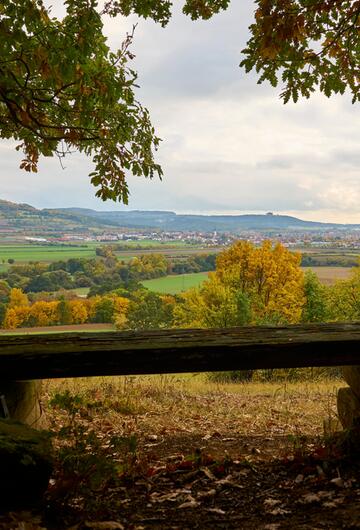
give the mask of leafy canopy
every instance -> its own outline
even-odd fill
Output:
[[[27,171],[36,171],[39,155],[51,156],[55,154],[61,157],[75,149],[92,156],[95,166],[90,176],[92,184],[98,188],[96,195],[104,199],[128,201],[128,189],[125,176],[127,170],[138,176],[153,177],[155,173],[161,176],[161,169],[154,161],[153,152],[160,141],[155,135],[148,113],[134,97],[136,74],[128,65],[133,56],[129,50],[131,36],[127,37],[120,50],[113,54],[106,44],[101,17],[97,10],[97,0],[65,0],[67,14],[62,21],[50,17],[41,0],[11,0],[0,4],[0,136],[20,141],[19,149],[26,155],[20,166]]]
[[[253,23],[250,27],[250,36],[246,48],[241,52],[245,56],[240,64],[248,72],[254,69],[259,75],[259,84],[266,80],[276,87],[281,78],[283,85],[281,96],[286,103],[291,99],[296,102],[300,94],[308,98],[317,87],[327,96],[336,93],[343,94],[347,88],[352,92],[353,102],[360,101],[359,63],[360,59],[360,0],[255,0],[256,9]],[[110,0],[107,4],[107,8],[113,15],[120,14],[127,15],[133,12],[145,17],[150,17],[165,26],[171,15],[172,2],[167,0]],[[231,0],[186,0],[182,11],[194,20],[199,18],[208,19],[220,11],[228,8]]]
[[[153,155],[160,142],[151,124],[148,111],[135,99],[136,73],[129,65],[133,57],[129,48],[133,35],[127,36],[120,50],[111,53],[103,33],[102,15],[125,16],[133,13],[166,26],[171,16],[172,2],[168,0],[108,0],[101,12],[97,0],[64,0],[67,14],[62,20],[51,17],[51,11],[45,7],[42,0],[7,0],[0,3],[0,138],[15,138],[25,155],[20,167],[28,171],[36,171],[40,155],[62,157],[76,149],[93,157],[94,169],[90,176],[100,198],[128,202],[127,172],[151,178],[157,175],[161,178],[162,172]],[[250,36],[241,64],[248,71],[255,69],[260,75],[258,83],[268,80],[275,87],[281,78],[284,87],[281,94],[285,102],[298,99],[299,94],[308,97],[317,87],[328,96],[350,90],[354,102],[360,100],[359,83],[360,33],[359,28],[360,0],[256,0],[255,22],[250,27]],[[183,11],[193,19],[208,19],[229,6],[230,0],[185,0]]]

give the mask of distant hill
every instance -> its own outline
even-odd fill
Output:
[[[358,225],[343,225],[331,223],[304,221],[294,217],[281,215],[201,215],[179,214],[169,211],[143,211],[137,210],[124,212],[118,211],[104,212],[78,208],[69,208],[65,211],[89,216],[112,225],[134,228],[152,228],[167,231],[177,231],[232,232],[236,233],[248,230],[270,231],[285,230],[317,230],[354,228]]]
[[[81,232],[85,232],[92,228],[102,228],[104,224],[96,219],[85,215],[78,215],[64,209],[62,210],[37,209],[27,204],[18,204],[8,201],[0,200],[0,230],[1,232],[34,234],[51,235],[58,233],[83,231]]]
[[[169,211],[113,211],[105,212],[82,208],[37,209],[27,204],[18,204],[7,201],[0,200],[0,231],[52,234],[58,232],[83,232],[95,230],[107,230],[119,228],[140,229],[150,229],[166,231],[179,231],[226,232],[239,233],[250,230],[266,232],[310,230],[319,231],[331,229],[338,230],[360,228],[360,225],[346,225],[305,221],[290,216],[278,215],[195,215],[179,214]]]

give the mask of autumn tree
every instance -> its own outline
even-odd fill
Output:
[[[24,306],[28,306],[29,304],[29,300],[27,296],[21,289],[17,288],[12,288],[10,292],[9,299],[8,307],[11,308]]]
[[[127,327],[128,312],[129,304],[130,304],[129,299],[118,295],[114,293],[110,295],[114,303],[113,322],[118,329],[122,329]]]
[[[72,300],[70,301],[69,302],[69,307],[71,315],[71,323],[74,324],[82,324],[88,321],[88,313],[86,305],[83,300]]]
[[[98,299],[95,305],[95,311],[93,321],[97,323],[110,323],[113,321],[114,309],[114,303],[112,299],[106,297],[102,298],[98,297]]]
[[[6,314],[7,307],[5,303],[1,302],[0,303],[0,327],[3,327],[4,325],[4,321]]]
[[[182,295],[182,302],[176,305],[174,312],[175,322],[178,327],[202,328],[210,328],[219,327],[223,328],[237,326],[241,326],[249,323],[251,319],[250,302],[248,297],[244,292],[224,283],[221,278],[215,274],[211,273],[208,280],[205,280],[200,287],[191,289],[186,292]]]
[[[58,301],[45,302],[47,301],[38,301],[30,306],[29,321],[32,326],[52,326],[58,323]]]
[[[126,326],[131,329],[137,329],[141,330],[146,329],[150,329],[171,328],[173,324],[173,312],[175,304],[173,298],[171,297],[162,296],[156,293],[144,290],[141,290],[133,293],[127,313],[127,321]]]
[[[133,258],[130,262],[129,267],[129,274],[132,279],[136,280],[143,279],[156,278],[167,274],[168,268],[168,264],[167,260],[164,255],[156,253],[149,253],[151,254],[142,255],[138,257]]]
[[[17,307],[8,307],[6,310],[3,321],[3,325],[5,329],[15,329],[21,325],[22,323],[22,315],[20,315],[19,308]]]
[[[317,275],[311,270],[307,270],[304,276],[304,285],[305,303],[302,309],[302,321],[307,323],[310,322],[324,322],[328,321],[330,317],[329,308],[329,297],[328,295],[329,289],[321,283]]]
[[[274,244],[270,241],[264,241],[260,247],[255,247],[252,243],[245,241],[238,241],[228,249],[219,254],[217,261],[216,275],[222,284],[238,292],[244,293],[249,298],[253,321],[258,323],[279,322],[296,323],[300,321],[303,306],[305,302],[303,284],[303,273],[300,267],[301,256],[297,253],[292,253],[279,243]]]
[[[339,280],[329,289],[328,296],[329,314],[330,313],[329,319],[336,321],[356,321],[360,319],[360,268],[358,267],[353,269],[351,276],[348,280]]]
[[[59,300],[57,308],[58,316],[58,320],[60,325],[67,325],[72,323],[72,313],[69,301],[64,298],[66,297],[62,296],[61,296]]]

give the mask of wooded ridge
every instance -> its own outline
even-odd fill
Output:
[[[249,327],[218,329],[192,329],[125,332],[69,333],[10,335],[0,336],[0,378],[4,380],[18,380],[101,375],[121,375],[216,371],[242,369],[277,368],[293,368],[297,367],[351,365],[360,364],[360,323],[344,324],[331,324],[313,324],[278,327]]]
[[[109,230],[110,228],[123,227],[144,229],[148,228],[165,231],[173,231],[238,232],[244,230],[257,230],[261,231],[274,230],[312,230],[325,231],[331,229],[343,230],[345,228],[352,229],[360,227],[360,225],[352,224],[343,224],[309,221],[302,220],[295,217],[284,215],[265,215],[255,214],[233,215],[179,214],[169,211],[143,211],[139,210],[121,211],[98,211],[90,209],[80,208],[37,209],[27,204],[18,204],[0,199],[0,217],[7,225],[23,230],[30,230],[35,227],[38,234],[43,223],[45,223],[45,232],[64,230],[64,225],[70,224],[78,230],[94,227]]]

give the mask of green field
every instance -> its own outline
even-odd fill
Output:
[[[0,244],[0,271],[8,269],[8,259],[14,259],[15,263],[40,262],[47,263],[57,261],[66,261],[73,258],[86,258],[88,259],[96,257],[95,248],[101,245],[90,242],[89,244],[83,245],[64,246],[58,245],[31,245],[27,244],[21,245]],[[116,253],[117,259],[124,261],[129,261],[134,256],[142,252],[134,250],[133,252]]]
[[[67,290],[67,292],[70,292],[75,294],[80,297],[86,297],[90,290],[90,288],[88,287],[79,287],[81,288],[76,288]]]
[[[63,260],[65,261],[72,258],[90,258],[95,257],[95,249],[87,246],[73,246],[73,247],[57,245],[42,245],[36,246],[23,244],[25,245],[0,245],[0,263],[7,263],[8,259],[14,259],[16,263],[23,263],[31,261],[48,262]]]
[[[92,242],[84,244],[63,246],[61,245],[51,245],[13,244],[0,244],[0,271],[8,269],[8,259],[14,259],[15,263],[38,262],[48,263],[61,260],[66,261],[72,258],[94,258],[96,255],[95,248],[108,243]],[[137,255],[150,252],[167,254],[174,252],[180,252],[185,248],[189,249],[190,253],[196,249],[200,251],[199,247],[193,247],[182,242],[173,242],[165,243],[153,241],[136,241],[126,244],[127,249],[116,252],[116,257],[122,261],[128,261]],[[142,248],[135,248],[138,246]]]
[[[170,275],[155,279],[149,280],[142,282],[143,285],[150,290],[161,293],[173,294],[177,294],[181,292],[185,291],[193,287],[199,286],[208,276],[208,272],[200,272],[202,273],[197,273],[178,275]]]

